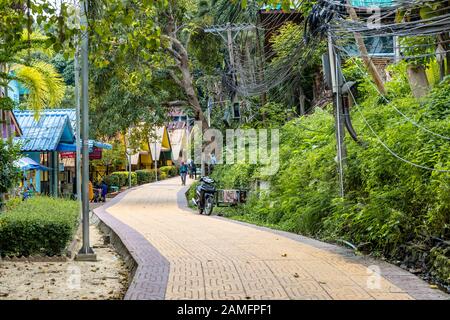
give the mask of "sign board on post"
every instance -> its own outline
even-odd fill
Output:
[[[76,157],[76,153],[74,152],[60,152],[60,155],[61,159],[72,159]]]
[[[94,147],[92,151],[91,153],[90,151],[89,158],[91,160],[97,160],[102,158],[102,149],[97,147]],[[74,152],[60,152],[60,155],[61,159],[73,159],[76,157],[76,153]]]
[[[89,159],[92,160],[98,160],[102,158],[102,149],[97,147],[94,147],[92,152],[89,155]]]

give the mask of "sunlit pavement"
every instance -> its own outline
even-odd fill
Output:
[[[182,187],[180,178],[174,178],[135,188],[108,205],[100,216],[116,230],[140,265],[127,295],[127,299],[448,299],[448,296],[410,273],[387,263],[355,255],[347,249],[292,234],[274,231],[228,220],[224,218],[199,215],[188,208],[184,194],[188,187]]]

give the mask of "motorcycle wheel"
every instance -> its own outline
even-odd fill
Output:
[[[203,208],[201,207],[200,200],[201,199],[197,198],[197,206],[198,212],[200,215],[203,214]]]
[[[213,210],[214,203],[213,198],[212,196],[208,196],[205,200],[205,214],[207,215],[211,215]]]

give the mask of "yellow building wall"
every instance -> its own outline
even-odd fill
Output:
[[[170,145],[168,132],[166,127],[164,127],[164,129],[162,141],[161,143],[162,147],[166,148],[170,148]]]

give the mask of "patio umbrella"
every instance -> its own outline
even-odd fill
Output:
[[[28,157],[23,157],[16,161],[15,160],[15,165],[24,171],[33,170],[49,171],[51,169],[47,167],[42,165],[41,165],[32,159]]]

